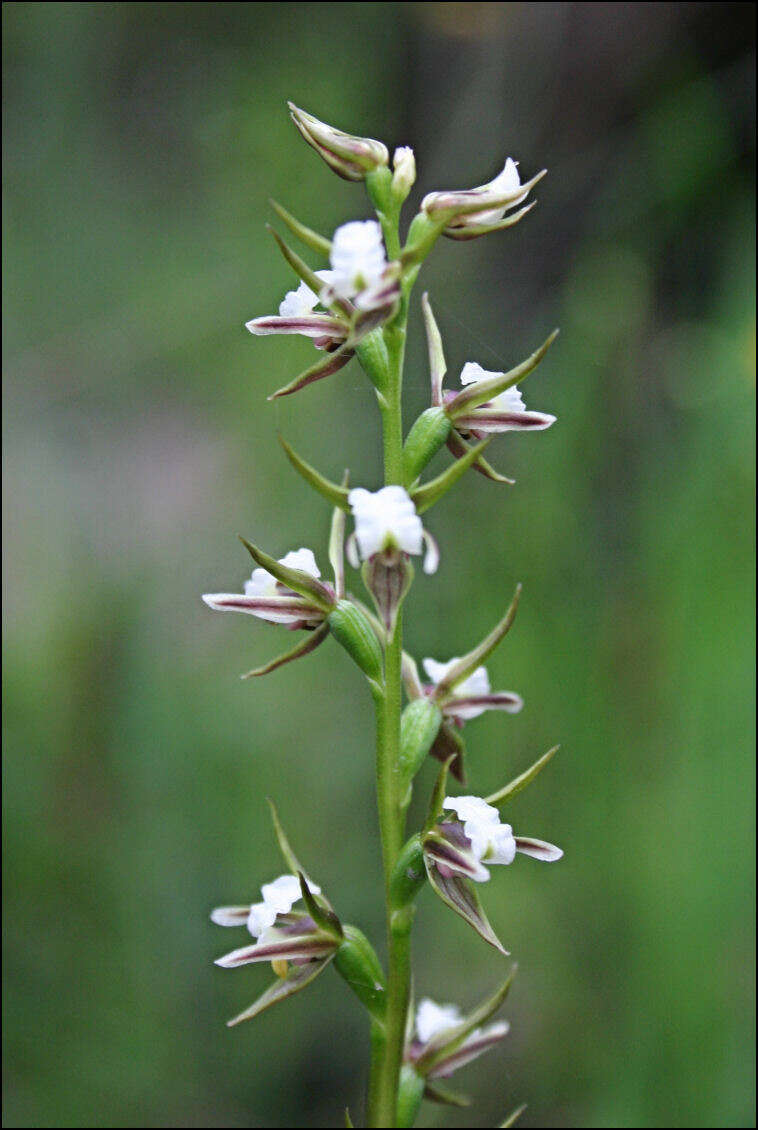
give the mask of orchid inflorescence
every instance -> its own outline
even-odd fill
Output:
[[[273,314],[253,318],[246,326],[253,335],[296,334],[309,338],[318,356],[308,368],[269,398],[290,395],[333,374],[356,358],[375,389],[383,426],[384,482],[376,489],[329,480],[281,440],[290,464],[332,508],[327,580],[312,549],[300,546],[277,559],[243,538],[255,566],[241,593],[212,593],[202,597],[213,610],[243,612],[298,634],[294,647],[242,677],[259,677],[311,652],[331,636],[347,651],[367,680],[377,713],[377,793],[384,868],[388,958],[386,971],[364,933],[341,920],[328,898],[298,862],[272,805],[274,829],[288,872],[262,885],[260,901],[215,909],[210,917],[218,926],[246,928],[252,939],[216,960],[222,968],[270,962],[277,978],[258,1000],[228,1023],[236,1025],[300,990],[332,964],[370,1014],[372,1052],[365,1122],[370,1127],[412,1126],[423,1098],[456,1104],[466,1101],[439,1082],[507,1036],[508,1022],[491,1020],[509,992],[515,966],[491,997],[465,1017],[455,1005],[437,1005],[425,997],[413,1011],[410,975],[410,937],[417,896],[426,884],[499,953],[508,954],[485,915],[478,892],[494,865],[511,865],[519,853],[547,863],[561,858],[561,850],[548,842],[516,833],[501,817],[501,808],[547,766],[557,746],[491,796],[447,795],[449,774],[466,783],[464,727],[488,709],[516,714],[524,704],[516,691],[493,691],[485,663],[514,623],[521,587],[492,631],[468,653],[445,661],[424,657],[422,679],[416,659],[403,647],[402,607],[414,579],[414,557],[428,576],[438,568],[440,550],[420,516],[441,500],[471,467],[495,482],[512,483],[485,460],[484,451],[498,433],[547,429],[556,417],[526,408],[519,384],[544,358],[555,332],[529,358],[508,372],[489,371],[473,360],[462,366],[458,390],[443,388],[446,367],[441,337],[427,294],[422,299],[430,368],[430,405],[403,436],[402,379],[409,298],[420,267],[440,236],[466,241],[519,223],[535,203],[526,199],[545,170],[523,183],[511,157],[493,180],[475,189],[430,192],[400,243],[399,215],[417,175],[413,151],[406,145],[395,150],[392,166],[384,144],[337,130],[290,104],[291,118],[306,141],[340,177],[365,184],[376,217],[346,222],[327,240],[274,202],[274,210],[286,228],[323,261],[315,270],[274,231],[274,238],[298,280]],[[416,776],[429,755],[441,762],[423,827],[406,839],[406,817]],[[374,608],[351,593],[346,586],[346,563],[359,572]],[[454,460],[435,477],[421,481],[427,465],[446,444]],[[502,1124],[512,1125],[521,1108]],[[355,525],[346,537],[348,515]]]

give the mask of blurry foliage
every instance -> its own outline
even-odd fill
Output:
[[[520,961],[508,1046],[468,1070],[477,1125],[495,1124],[522,1099],[529,1103],[524,1126],[744,1126],[753,1124],[752,774],[754,289],[752,243],[753,11],[745,4],[5,4],[5,883],[6,1125],[333,1126],[344,1101],[360,1110],[366,1059],[364,1018],[334,976],[247,1027],[227,1033],[222,1022],[261,990],[262,970],[226,974],[210,964],[225,942],[206,920],[212,904],[247,899],[280,868],[263,798],[273,794],[297,850],[343,914],[380,939],[370,714],[362,684],[335,646],[254,686],[235,677],[276,650],[282,638],[245,618],[209,617],[198,594],[239,585],[250,568],[236,531],[280,554],[303,543],[324,549],[328,516],[286,465],[274,437],[278,428],[322,470],[376,485],[379,457],[373,398],[353,367],[281,405],[262,400],[303,365],[306,343],[249,340],[242,322],[274,308],[290,279],[262,225],[272,195],[323,232],[368,211],[360,190],[333,178],[295,135],[283,107],[287,96],[336,124],[417,149],[419,191],[481,183],[511,151],[527,173],[547,164],[538,210],[511,233],[465,245],[440,245],[427,274],[454,378],[464,360],[512,365],[559,323],[563,335],[527,388],[527,401],[560,417],[548,434],[502,440],[493,460],[519,482],[509,490],[470,476],[428,521],[444,553],[439,578],[418,580],[409,603],[410,646],[442,660],[468,646],[496,620],[518,578],[527,584],[517,626],[492,663],[493,684],[522,691],[528,705],[519,717],[484,716],[470,727],[472,783],[486,794],[558,739],[564,748],[539,785],[513,802],[513,824],[564,845],[566,861],[540,873],[527,859],[494,878],[485,894],[493,923]],[[470,1006],[498,979],[497,959],[440,906],[423,896],[416,947],[417,993]],[[408,415],[427,404],[426,361],[418,331],[409,358]],[[423,1124],[470,1125],[472,1114],[427,1109]]]

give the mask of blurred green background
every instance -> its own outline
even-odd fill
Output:
[[[523,1126],[754,1126],[753,1057],[753,240],[754,12],[751,4],[256,4],[5,4],[5,1125],[22,1126],[337,1126],[346,1102],[359,1118],[368,1055],[362,1011],[332,971],[295,999],[233,1032],[223,1022],[263,990],[271,971],[254,966],[230,974],[211,965],[231,940],[207,921],[213,904],[248,900],[281,869],[263,798],[273,795],[296,848],[342,912],[382,945],[370,701],[348,659],[334,644],[252,686],[236,675],[282,649],[283,635],[248,618],[211,616],[200,593],[237,589],[251,568],[237,531],[277,553],[311,544],[324,563],[328,514],[281,457],[277,429],[324,472],[378,486],[380,458],[376,405],[356,366],[275,406],[263,397],[309,363],[307,342],[249,338],[243,321],[274,309],[293,280],[264,229],[271,195],[321,231],[369,213],[362,188],[337,180],[299,138],[284,109],[287,97],[337,125],[415,148],[420,175],[411,206],[429,189],[481,184],[512,154],[527,175],[547,165],[536,211],[513,231],[464,245],[442,241],[425,271],[454,378],[465,360],[510,368],[560,324],[561,339],[526,388],[527,402],[560,418],[549,433],[501,438],[492,461],[519,481],[509,489],[470,475],[427,520],[443,547],[440,574],[417,580],[408,604],[408,647],[441,660],[472,645],[499,615],[519,578],[526,586],[517,625],[489,666],[494,686],[520,690],[527,706],[518,717],[487,715],[467,727],[473,789],[489,793],[558,740],[563,749],[547,773],[511,806],[514,826],[564,845],[566,860],[550,869],[525,860],[496,875],[484,894],[493,923],[520,964],[508,1042],[455,1079],[477,1097],[468,1113],[425,1106],[422,1125],[495,1125],[521,1100],[529,1103]],[[496,956],[426,891],[415,941],[416,993],[472,1006],[504,973]],[[427,371],[416,304],[408,367],[407,422],[427,404]]]

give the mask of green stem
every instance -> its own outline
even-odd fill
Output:
[[[375,1040],[373,1048],[368,1117],[370,1127],[393,1127],[397,1125],[397,1101],[410,989],[410,939],[413,911],[411,907],[394,909],[390,894],[390,878],[403,843],[405,823],[400,794],[399,765],[402,700],[402,615],[400,611],[392,640],[386,646],[384,696],[377,699],[377,794],[384,872],[388,952],[387,998],[381,1057]],[[384,467],[384,484],[402,484],[402,378],[408,299],[404,298],[397,316],[385,331],[389,362],[388,381],[382,404]]]

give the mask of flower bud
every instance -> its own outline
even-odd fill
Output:
[[[328,617],[328,623],[332,634],[369,679],[377,683],[381,681],[383,668],[383,659],[379,643],[367,617],[358,607],[348,600],[339,600],[335,608]]]
[[[389,156],[387,148],[379,141],[349,134],[330,126],[302,110],[290,102],[288,106],[294,123],[304,138],[336,173],[344,179],[355,181],[363,180],[368,172],[388,164]]]
[[[416,167],[415,158],[412,148],[405,146],[396,149],[393,158],[392,192],[398,201],[402,203],[407,197],[416,179]]]

